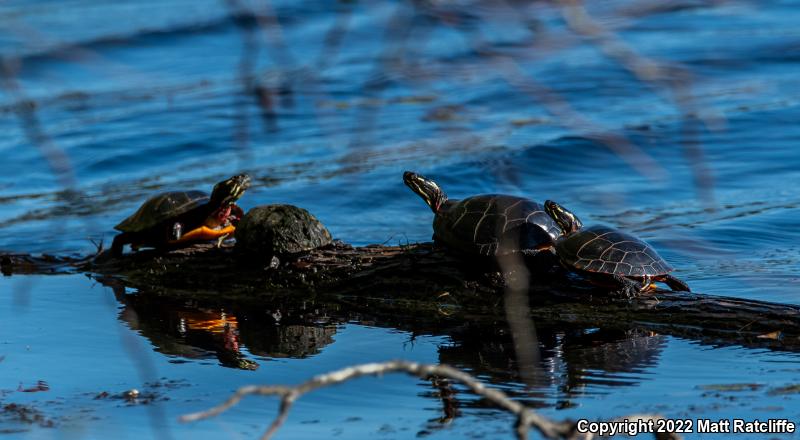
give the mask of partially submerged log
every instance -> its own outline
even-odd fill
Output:
[[[172,296],[183,295],[194,299],[253,303],[278,296],[298,298],[332,298],[351,307],[368,307],[371,313],[405,313],[419,317],[434,316],[456,320],[470,314],[502,314],[502,303],[510,273],[503,276],[486,262],[464,262],[429,244],[353,247],[344,243],[336,243],[310,252],[298,258],[284,261],[254,261],[252,257],[242,258],[232,247],[199,245],[162,254],[145,250],[119,259],[109,258],[105,253],[93,258],[81,258],[0,254],[0,267],[4,274],[83,272],[104,280],[115,279],[127,286]],[[663,334],[702,340],[716,344],[737,344],[796,351],[800,348],[800,306],[712,295],[658,290],[630,300],[611,296],[570,277],[556,264],[548,253],[542,253],[534,260],[525,261],[526,266],[545,268],[531,273],[527,291],[532,315],[536,324],[650,329]]]

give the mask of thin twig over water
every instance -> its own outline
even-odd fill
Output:
[[[505,292],[503,301],[506,320],[509,326],[513,342],[519,373],[523,381],[530,386],[539,385],[541,380],[539,343],[535,325],[531,317],[530,308],[528,299],[530,282],[530,273],[522,257],[518,252],[506,255],[498,256],[497,261],[504,278]]]
[[[640,81],[651,86],[657,92],[664,90],[670,93],[684,120],[683,137],[681,142],[687,161],[693,172],[695,185],[699,194],[706,203],[713,203],[713,178],[710,170],[707,166],[702,148],[698,139],[699,134],[698,123],[702,122],[705,126],[719,126],[717,118],[701,110],[697,105],[691,91],[692,78],[688,70],[677,66],[669,66],[641,55],[619,38],[615,33],[604,27],[587,12],[582,0],[557,0],[562,9],[562,15],[568,27],[577,34],[588,39],[605,54],[630,72]]]

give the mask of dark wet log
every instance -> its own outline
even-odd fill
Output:
[[[339,302],[353,308],[366,307],[372,313],[406,313],[413,316],[461,319],[471,314],[501,314],[506,279],[496,270],[487,270],[488,263],[466,263],[426,244],[403,246],[369,246],[357,248],[338,242],[291,261],[254,261],[252,257],[242,258],[232,248],[201,245],[164,254],[144,251],[118,259],[107,258],[105,254],[93,259],[74,259],[67,257],[38,257],[16,254],[0,254],[0,265],[4,273],[56,273],[68,270],[89,273],[99,278],[117,280],[130,287],[175,296],[254,303],[278,296],[301,298],[335,297]],[[536,323],[625,328],[635,327],[716,344],[738,344],[800,351],[800,306],[720,296],[658,290],[631,300],[613,297],[565,276],[546,254],[535,261],[526,261],[528,267],[546,267],[532,274],[528,292],[532,315]]]
[[[783,349],[794,351],[800,350],[800,306],[720,296],[682,292],[666,292],[660,291],[629,301],[606,301],[601,305],[589,303],[574,302],[532,309],[533,316],[547,320],[583,325],[622,327],[626,325],[650,329],[659,333],[698,340],[717,345],[739,344],[744,346]],[[555,291],[555,295],[562,296],[565,292]]]
[[[40,275],[66,273],[74,272],[77,266],[81,263],[85,263],[89,259],[82,259],[67,257],[62,257],[45,254],[38,256],[16,253],[6,253],[0,252],[0,272],[5,276],[10,276],[13,274],[35,274]]]

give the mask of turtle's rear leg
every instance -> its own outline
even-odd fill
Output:
[[[671,290],[676,291],[682,291],[691,292],[690,288],[687,283],[669,274],[665,274],[657,279],[669,286]]]
[[[111,253],[113,257],[117,258],[121,257],[123,253],[123,249],[124,245],[133,242],[133,234],[125,232],[115,235],[111,248]]]
[[[620,286],[620,289],[614,292],[623,295],[627,298],[630,299],[637,297],[641,293],[647,291],[651,284],[651,278],[646,275],[641,283],[629,278],[614,273],[613,278]]]

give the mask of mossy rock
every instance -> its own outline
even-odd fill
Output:
[[[237,250],[250,255],[260,255],[265,257],[295,255],[330,244],[332,240],[331,234],[320,221],[306,210],[292,205],[276,204],[255,207],[248,211],[238,224],[235,233]]]

